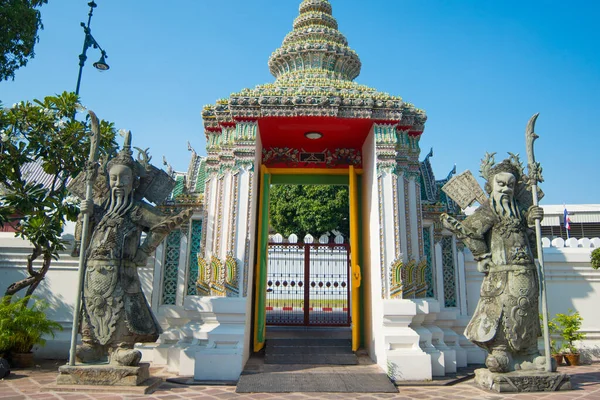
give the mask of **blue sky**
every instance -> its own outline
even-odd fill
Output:
[[[478,176],[479,163],[486,151],[497,152],[499,161],[509,150],[525,157],[524,130],[530,115],[541,113],[535,130],[541,137],[536,143],[536,156],[544,168],[544,204],[599,203],[600,97],[600,32],[597,28],[600,2],[541,0],[520,1],[354,0],[331,0],[334,14],[351,47],[359,53],[363,66],[358,82],[398,96],[427,111],[428,121],[421,141],[422,159],[433,146],[432,162],[437,178],[444,178],[456,163],[458,172],[469,169]],[[146,1],[98,0],[92,23],[92,34],[108,54],[109,72],[99,72],[91,66],[101,56],[98,50],[90,49],[81,84],[81,103],[120,128],[132,129],[134,146],[149,149],[158,164],[164,155],[176,170],[186,170],[189,159],[187,140],[201,154],[206,154],[201,115],[202,107],[241,89],[274,80],[267,68],[267,60],[290,30],[301,0],[244,0],[210,1],[206,0]],[[0,100],[5,105],[75,89],[78,65],[84,35],[79,23],[87,20],[87,0],[52,0],[41,9],[44,26],[34,59],[16,73],[15,81],[0,82]]]

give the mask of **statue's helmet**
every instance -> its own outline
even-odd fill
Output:
[[[131,169],[133,176],[137,177],[139,175],[137,171],[136,165],[136,161],[132,157],[133,153],[131,149],[131,131],[127,131],[125,134],[125,138],[123,147],[121,151],[113,158],[107,163],[107,170],[109,171],[115,165],[123,165],[128,167]]]
[[[490,194],[493,188],[494,176],[500,173],[510,173],[516,178],[516,186],[524,185],[526,177],[524,174],[523,167],[518,155],[509,153],[510,157],[497,164],[494,163],[494,154],[486,154],[486,157],[482,160],[481,175],[486,181],[485,188],[486,193]]]

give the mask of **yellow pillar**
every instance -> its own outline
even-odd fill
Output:
[[[357,175],[354,166],[349,166],[349,173],[350,219],[350,235],[351,257],[351,293],[352,341],[352,350],[357,351],[360,345],[360,299],[359,290],[361,283],[361,269],[358,264],[359,258],[359,239],[358,227],[359,225]]]

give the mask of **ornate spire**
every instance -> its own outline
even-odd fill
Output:
[[[254,121],[264,117],[286,117],[309,116],[366,119],[396,123],[412,136],[419,138],[427,118],[424,112],[409,103],[404,103],[401,97],[378,91],[371,87],[359,84],[353,80],[360,74],[361,63],[357,54],[349,48],[346,37],[339,31],[337,22],[332,15],[332,7],[328,0],[303,0],[299,6],[300,15],[294,20],[293,29],[284,39],[281,47],[272,54],[269,60],[270,71],[276,78],[275,82],[263,84],[232,93],[229,98],[220,99],[213,105],[207,105],[202,112],[207,138],[209,155],[212,150],[217,152],[223,140],[227,140],[223,134],[224,127],[234,125],[239,121]]]
[[[348,45],[347,39],[338,29],[338,23],[332,15],[332,7],[328,0],[303,0],[299,8],[300,14],[294,21],[293,30],[285,38],[281,47],[272,54],[269,60],[269,69],[278,81],[301,80],[307,77],[337,79],[351,81],[360,74],[361,64],[359,57]]]

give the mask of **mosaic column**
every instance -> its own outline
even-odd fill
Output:
[[[396,150],[398,138],[395,125],[376,124],[363,149],[363,207],[365,207],[363,219],[364,229],[369,230],[369,234],[365,236],[365,245],[372,249],[364,270],[371,275],[367,280],[363,278],[365,295],[371,297],[370,311],[365,314],[371,319],[364,322],[368,326],[372,326],[373,340],[367,345],[381,367],[386,369],[390,378],[398,380],[422,380],[431,379],[431,357],[419,347],[420,336],[411,325],[418,312],[416,303],[411,300],[403,298],[403,284],[402,275],[404,267],[402,254],[407,252],[406,237],[406,213],[404,179],[403,172],[397,169]]]
[[[223,127],[219,150],[212,158],[219,162],[208,162],[210,172],[205,191],[206,196],[203,247],[200,252],[202,258],[199,260],[197,294],[203,296],[243,297],[247,295],[248,281],[253,249],[252,243],[254,222],[252,217],[255,187],[254,170],[258,125],[254,122],[240,122],[233,126]]]
[[[419,218],[420,210],[417,206],[418,200],[420,197],[420,189],[418,192],[416,183],[417,175],[411,172],[408,176],[408,195],[409,203],[408,214],[410,230],[408,232],[410,236],[411,250],[409,253],[412,259],[414,259],[419,262],[422,251],[420,250],[422,247],[420,241],[420,229]]]
[[[397,138],[395,124],[375,124],[373,128],[375,141],[376,165],[377,202],[372,203],[374,207],[377,203],[379,220],[379,245],[381,272],[382,298],[402,298],[403,290],[401,274],[404,263],[402,256],[403,252],[405,232],[404,187],[401,176],[397,173],[395,157],[395,149]]]

